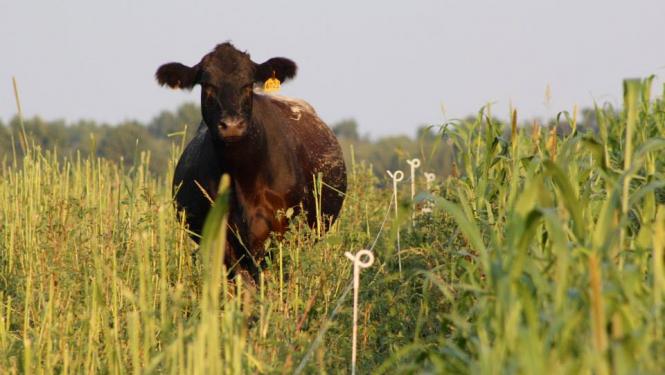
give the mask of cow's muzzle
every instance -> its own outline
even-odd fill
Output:
[[[227,118],[220,122],[217,127],[218,133],[221,139],[228,141],[234,141],[238,140],[244,136],[247,128],[246,120],[241,119]]]

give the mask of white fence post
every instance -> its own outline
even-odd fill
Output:
[[[425,175],[426,183],[426,187],[428,191],[428,193],[431,189],[431,183],[435,181],[436,177],[437,176],[433,173],[425,172],[424,175]]]
[[[359,251],[354,255],[349,252],[345,252],[346,257],[353,262],[353,286],[354,290],[353,301],[353,318],[352,341],[352,375],[355,375],[357,352],[357,331],[358,309],[358,300],[360,281],[360,272],[361,268],[366,268],[371,266],[374,261],[374,254],[369,250],[364,249]],[[361,260],[363,256],[367,259],[365,261]]]
[[[397,225],[398,217],[398,212],[397,189],[397,183],[403,180],[405,174],[400,170],[393,172],[387,170],[388,175],[392,178],[393,182],[393,192],[395,215],[395,220]],[[401,258],[400,239],[399,226],[396,231],[397,233],[397,243],[398,265],[399,271],[401,276],[402,269]]]

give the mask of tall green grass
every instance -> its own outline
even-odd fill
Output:
[[[572,128],[563,135],[549,129],[517,127],[517,113],[509,124],[496,123],[481,109],[475,121],[458,122],[442,130],[455,146],[459,173],[438,184],[430,195],[420,195],[435,206],[433,213],[417,213],[413,227],[406,187],[399,200],[400,224],[389,214],[391,194],[362,162],[349,165],[349,189],[341,217],[327,235],[306,226],[302,217],[292,218],[292,231],[267,243],[271,255],[257,285],[248,285],[243,278],[228,280],[221,253],[227,190],[221,190],[199,252],[174,214],[170,188],[171,177],[150,174],[150,155],[143,152],[131,168],[85,155],[61,162],[53,150],[39,150],[26,139],[22,163],[0,163],[0,373],[221,373],[340,373],[350,372],[351,306],[348,289],[352,268],[343,252],[374,246],[376,264],[362,273],[358,344],[358,373],[407,373],[425,371],[440,373],[660,373],[665,372],[665,332],[663,324],[665,225],[665,102],[651,96],[651,79],[626,82],[622,111],[606,106],[596,107],[597,132],[582,133],[576,128],[576,112],[560,114]],[[398,270],[395,239],[401,229],[402,274]],[[170,172],[182,146],[173,146]]]

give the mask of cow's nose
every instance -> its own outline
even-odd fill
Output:
[[[226,119],[228,120],[223,120],[219,122],[219,127],[223,129],[232,128],[230,129],[237,128],[243,128],[245,125],[245,121],[244,121],[240,119],[236,120],[237,119]]]
[[[245,121],[241,120],[236,120],[232,119],[230,120],[226,119],[225,121],[220,121],[218,127],[219,135],[223,138],[236,138],[240,137],[244,134],[246,126]]]

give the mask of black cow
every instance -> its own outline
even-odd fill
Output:
[[[201,87],[201,99],[202,121],[196,135],[186,147],[175,170],[173,185],[178,211],[184,211],[189,229],[200,236],[210,205],[210,198],[215,199],[221,175],[228,173],[231,178],[231,202],[224,263],[229,267],[238,266],[257,277],[258,265],[264,256],[264,243],[271,232],[283,233],[287,228],[286,218],[277,212],[293,208],[296,213],[304,207],[310,227],[316,225],[316,213],[313,176],[321,175],[324,182],[320,204],[321,212],[332,223],[340,211],[346,189],[346,172],[341,149],[334,135],[309,104],[303,101],[276,95],[259,94],[254,87],[273,77],[282,81],[295,77],[297,67],[293,61],[280,57],[272,58],[261,64],[254,63],[248,54],[238,50],[230,43],[219,44],[197,64],[191,67],[178,63],[169,63],[161,66],[156,73],[157,82],[172,88],[192,89],[198,83]],[[198,243],[199,236],[191,236]]]

